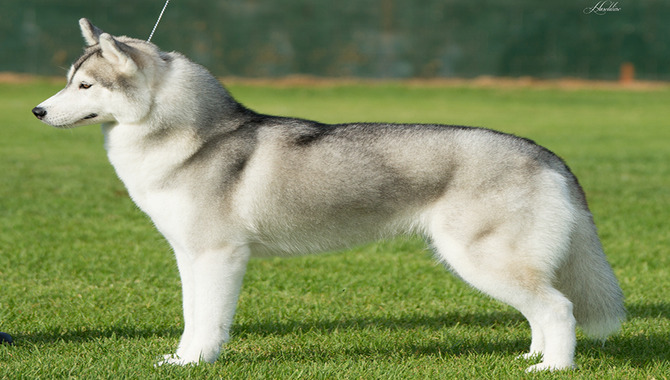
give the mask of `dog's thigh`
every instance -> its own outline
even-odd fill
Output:
[[[561,254],[554,252],[529,252],[524,250],[534,246],[540,250],[541,245],[528,244],[524,239],[514,240],[502,229],[498,231],[493,229],[471,236],[465,235],[459,231],[450,231],[440,223],[431,230],[430,237],[439,257],[446,263],[464,280],[481,291],[517,309],[530,321],[533,332],[532,352],[543,354],[545,360],[530,370],[572,368],[575,343],[575,319],[572,313],[572,303],[552,285],[553,266],[550,260]]]

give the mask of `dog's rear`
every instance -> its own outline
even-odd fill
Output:
[[[597,234],[581,188],[572,174],[558,157],[530,142],[519,139],[506,148],[505,164],[512,168],[494,182],[477,176],[496,174],[485,170],[471,170],[476,176],[467,180],[480,192],[448,194],[439,201],[431,215],[429,235],[439,256],[466,281],[483,292],[514,307],[523,313],[531,325],[532,339],[530,350],[524,357],[542,356],[542,362],[530,367],[529,370],[574,368],[575,328],[578,323],[588,333],[602,339],[617,330],[624,315],[622,292],[602,252]],[[498,144],[508,143],[515,137],[502,137]],[[489,166],[490,162],[483,158],[481,166]],[[468,204],[465,210],[458,206]]]

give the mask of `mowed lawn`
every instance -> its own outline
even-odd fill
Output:
[[[180,282],[171,250],[149,221],[133,204],[107,160],[98,125],[59,131],[36,121],[29,110],[61,88],[62,84],[40,81],[23,84],[0,84],[0,330],[14,335],[16,346],[0,346],[0,378],[116,378],[347,379],[578,378],[667,379],[670,373],[670,129],[670,88],[644,90],[474,87],[377,84],[304,86],[231,85],[231,93],[247,106],[261,112],[317,119],[326,122],[369,121],[442,123],[483,126],[531,138],[564,158],[579,178],[587,194],[607,254],[624,291],[629,317],[621,332],[603,345],[578,334],[577,370],[556,375],[523,373],[534,362],[516,359],[530,344],[530,327],[518,312],[469,288],[434,259],[420,238],[404,238],[360,247],[347,252],[286,259],[253,259],[249,265],[230,341],[215,364],[186,367],[153,367],[160,356],[174,351],[182,329]]]

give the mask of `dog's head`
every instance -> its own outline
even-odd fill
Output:
[[[83,54],[71,67],[67,76],[67,85],[59,92],[43,102],[32,110],[33,114],[43,122],[55,127],[65,128],[86,125],[118,122],[123,123],[141,122],[150,113],[153,101],[152,91],[156,84],[155,79],[157,71],[165,67],[167,61],[155,45],[144,41],[125,37],[115,37],[103,32],[86,19],[81,19],[79,23],[85,40],[88,46]]]

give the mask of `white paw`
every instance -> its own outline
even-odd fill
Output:
[[[524,360],[529,360],[542,358],[542,352],[531,352],[517,356],[517,359]]]
[[[543,362],[542,363],[536,364],[527,368],[525,372],[551,371],[564,370],[569,370],[574,369],[577,367],[572,363],[561,365],[550,364]]]
[[[190,365],[197,365],[199,361],[188,360],[180,358],[177,354],[168,354],[163,356],[163,359],[154,365],[154,367],[157,367],[165,365],[177,365],[181,366]]]

